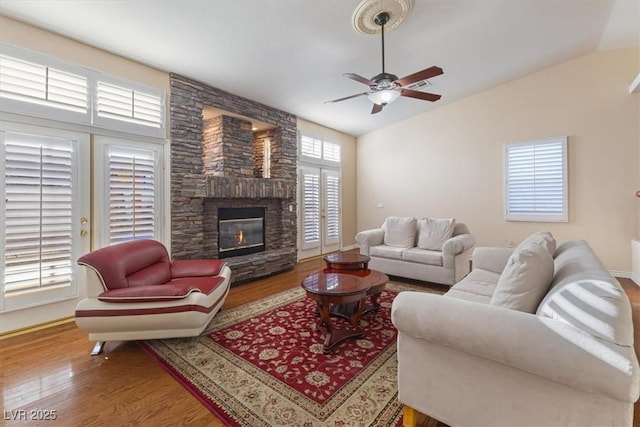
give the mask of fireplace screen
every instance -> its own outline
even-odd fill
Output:
[[[264,208],[221,208],[218,212],[218,230],[219,241],[218,250],[220,258],[243,255],[263,251],[265,250],[264,215]]]

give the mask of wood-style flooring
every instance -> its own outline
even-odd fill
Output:
[[[93,344],[88,341],[87,334],[78,329],[73,322],[0,340],[0,367],[3,414],[0,425],[15,426],[174,426],[223,426],[221,422],[133,342],[108,342],[102,355],[91,357],[89,353]],[[313,259],[299,264],[291,271],[233,287],[223,307],[227,309],[299,286],[304,277],[311,271],[323,267],[323,259]],[[640,314],[640,290],[630,279],[620,279],[632,301]],[[417,421],[419,427],[436,427],[438,422],[422,414]],[[637,402],[633,427],[640,427],[639,412],[640,408]],[[33,421],[33,416],[48,416],[56,420]],[[25,417],[27,421],[11,419]]]

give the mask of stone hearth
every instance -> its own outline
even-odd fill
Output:
[[[220,90],[172,73],[170,114],[171,128],[171,236],[172,256],[177,259],[202,258],[218,258],[218,243],[217,216],[218,208],[231,207],[264,207],[266,211],[265,252],[226,258],[233,271],[233,282],[238,283],[292,268],[296,261],[297,224],[296,219],[296,183],[297,129],[296,116]],[[266,138],[271,143],[270,178],[262,178],[264,163],[262,152]],[[202,111],[209,106],[231,113],[206,119]],[[252,119],[269,124],[269,129],[252,132]]]

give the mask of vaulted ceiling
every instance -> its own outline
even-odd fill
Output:
[[[430,86],[424,90],[442,95],[442,99],[434,103],[402,97],[378,114],[371,115],[371,102],[364,96],[334,104],[325,101],[366,91],[367,87],[340,75],[349,72],[370,78],[381,71],[381,41],[379,35],[363,35],[354,30],[352,16],[361,0],[240,0],[76,1],[54,0],[1,0],[0,13],[162,70],[179,73],[232,93],[287,111],[307,120],[356,136],[582,55],[602,49],[640,47],[640,0],[600,1],[554,0],[442,1],[414,0],[411,12],[399,26],[386,34],[386,70],[401,77],[433,65],[443,67],[444,74],[429,80]]]

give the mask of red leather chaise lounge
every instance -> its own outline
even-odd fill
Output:
[[[199,336],[224,303],[230,287],[231,271],[224,261],[215,259],[187,260],[171,260],[163,243],[149,239],[130,241],[99,249],[80,257],[77,264],[84,266],[86,272],[87,298],[80,301],[76,308],[75,319],[78,327],[89,333],[89,339],[96,342],[92,355],[101,353],[105,341],[118,341]]]

